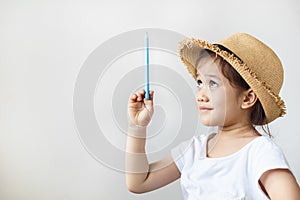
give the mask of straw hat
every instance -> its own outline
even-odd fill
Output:
[[[201,51],[205,49],[212,51],[227,61],[244,79],[257,95],[262,105],[266,115],[266,123],[268,123],[279,117],[284,115],[286,112],[284,101],[280,98],[279,93],[283,83],[283,68],[280,60],[276,54],[266,45],[257,39],[250,35],[245,33],[238,33],[214,44],[205,41],[192,38],[193,39],[186,39],[180,42],[179,49],[180,58],[186,66],[188,70],[196,80],[196,69],[195,65]]]

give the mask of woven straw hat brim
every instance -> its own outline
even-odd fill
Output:
[[[215,53],[220,56],[228,62],[244,79],[253,90],[256,94],[262,105],[266,116],[266,121],[262,124],[266,124],[271,122],[277,118],[282,116],[286,113],[286,109],[284,101],[280,98],[279,93],[282,86],[283,80],[283,69],[281,63],[279,59],[273,51],[268,47],[256,39],[251,36],[247,34],[243,34],[243,36],[250,37],[252,46],[254,45],[253,40],[258,43],[260,50],[269,51],[270,55],[268,55],[269,59],[276,63],[269,63],[270,68],[275,68],[273,69],[267,69],[261,68],[264,66],[258,66],[264,64],[257,62],[253,59],[248,61],[250,63],[243,62],[243,50],[238,54],[234,51],[234,47],[228,48],[228,43],[227,45],[225,40],[215,44],[219,44],[223,45],[235,54],[228,53],[227,51],[221,50],[218,46],[205,41],[192,38],[193,39],[185,39],[179,43],[179,54],[181,59],[194,79],[196,79],[196,69],[195,65],[199,57],[201,51],[205,49],[209,50]],[[270,77],[270,79],[277,79],[277,83],[276,80],[262,80],[261,77]],[[275,58],[273,59],[269,56],[273,56]],[[260,73],[265,73],[259,76]],[[260,49],[262,48],[267,48],[265,49]],[[235,56],[236,54],[238,58]]]

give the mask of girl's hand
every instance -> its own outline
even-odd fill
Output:
[[[129,122],[129,126],[139,126],[146,127],[149,123],[151,120],[153,113],[153,99],[154,91],[150,90],[150,100],[146,99],[145,96],[145,92],[146,91],[142,90],[131,96],[129,101],[128,108]]]

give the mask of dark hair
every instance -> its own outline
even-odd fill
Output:
[[[201,59],[207,55],[209,55],[214,61],[218,61],[219,66],[221,67],[221,71],[224,76],[225,77],[229,80],[230,84],[234,87],[239,88],[242,90],[247,90],[251,87],[248,84],[234,68],[225,60],[220,56],[213,52],[209,50],[204,50],[200,52],[200,55],[196,63],[196,67]],[[266,116],[263,108],[261,103],[259,99],[258,98],[252,109],[250,117],[250,121],[253,127],[259,125],[267,135],[271,136],[271,134],[268,125],[264,122],[266,122]],[[222,50],[226,49],[226,51],[232,54],[234,54],[229,50],[228,50],[224,47],[220,46]]]

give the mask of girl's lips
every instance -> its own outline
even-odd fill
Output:
[[[213,108],[205,107],[200,106],[199,109],[201,111],[208,111],[213,110]]]

